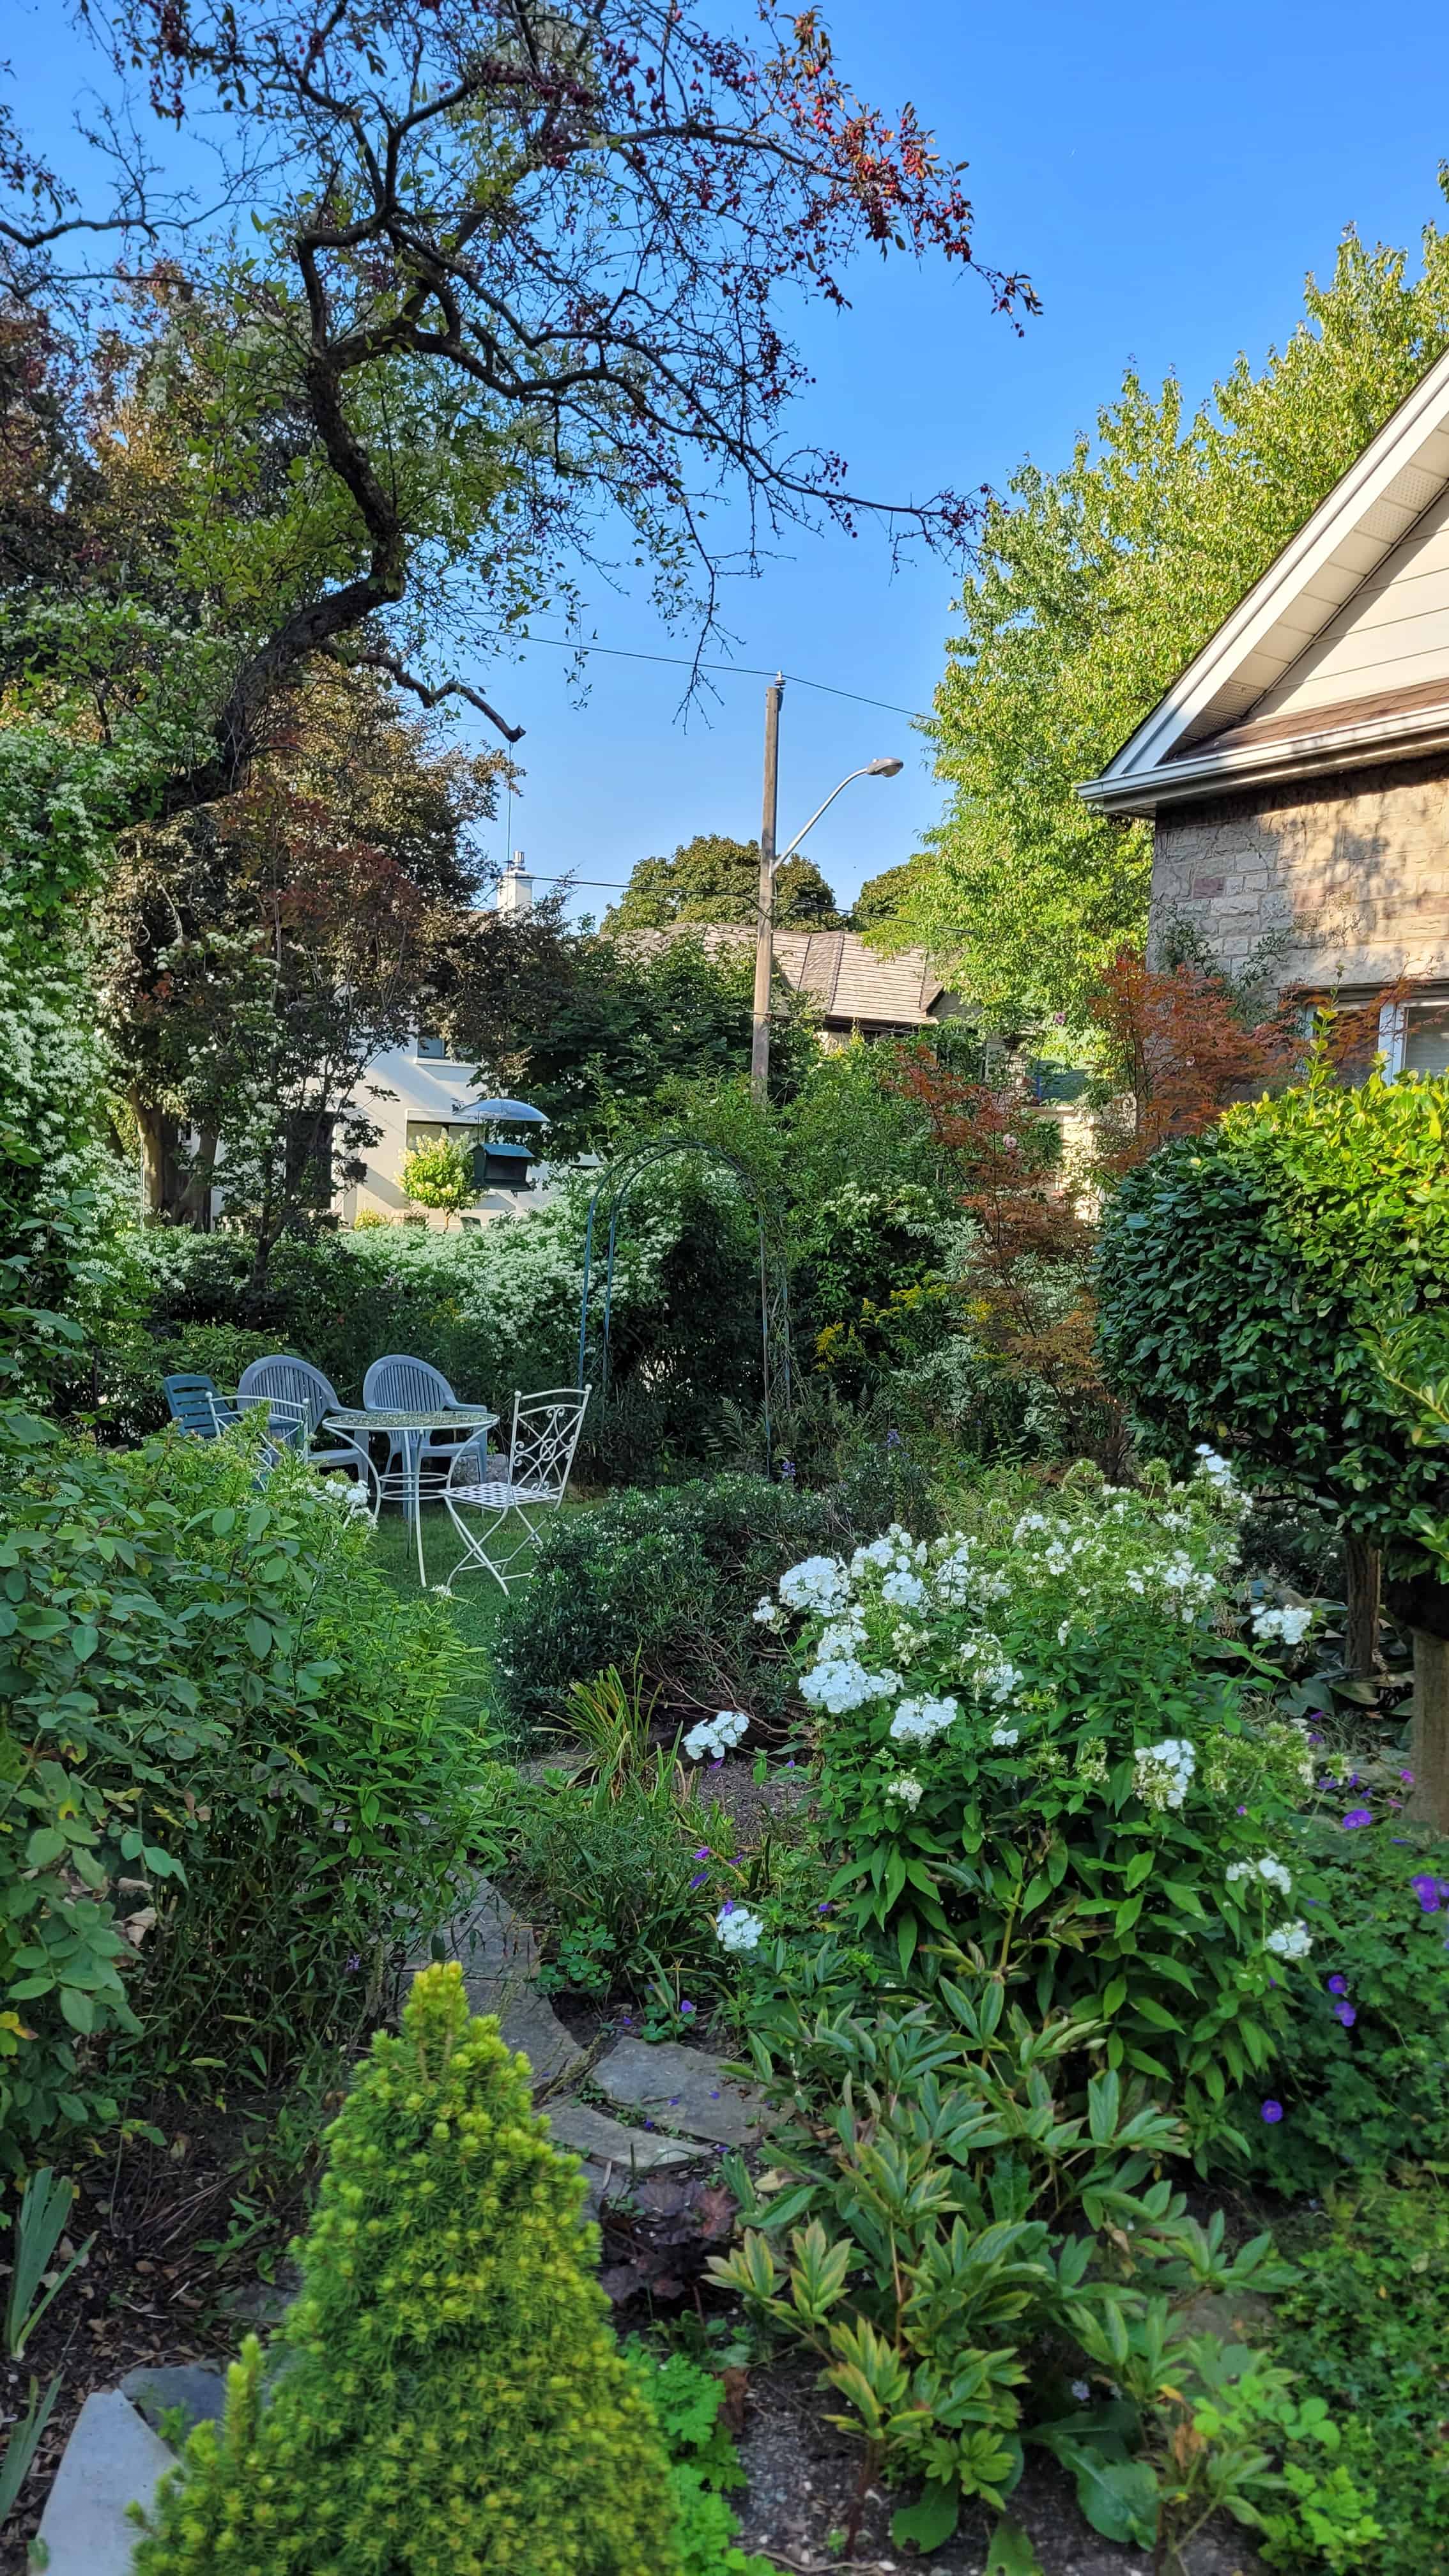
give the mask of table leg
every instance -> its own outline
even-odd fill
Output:
[[[420,1589],[427,1590],[423,1542],[420,1483],[421,1459],[425,1441],[424,1431],[405,1432],[407,1447],[407,1507],[412,1516],[415,1532]]]

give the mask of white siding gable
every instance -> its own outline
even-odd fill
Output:
[[[1279,680],[1251,707],[1251,719],[1305,712],[1449,677],[1449,494],[1441,494],[1378,569],[1364,582]]]

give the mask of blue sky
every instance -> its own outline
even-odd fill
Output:
[[[1410,246],[1443,207],[1435,171],[1449,151],[1449,53],[1442,12],[1409,0],[1384,23],[1384,43],[1350,0],[1219,0],[1215,8],[1032,0],[978,7],[969,0],[825,0],[841,66],[863,94],[886,108],[910,98],[950,155],[968,160],[981,256],[1032,273],[1046,308],[1018,339],[959,270],[868,261],[853,274],[850,312],[808,316],[802,340],[817,381],[799,412],[799,434],[846,453],[857,486],[892,498],[1003,482],[1024,452],[1054,467],[1133,361],[1152,380],[1174,368],[1194,398],[1245,348],[1255,358],[1294,326],[1306,271],[1330,269],[1341,229]],[[708,717],[677,718],[681,672],[635,660],[593,658],[585,704],[570,699],[567,654],[540,646],[511,668],[480,652],[473,678],[527,730],[511,837],[538,870],[609,880],[700,830],[757,833],[763,681],[730,675]],[[729,609],[740,662],[802,675],[906,708],[928,708],[951,625],[952,574],[928,558],[893,574],[884,542],[869,532],[800,540],[757,583],[736,585]],[[788,838],[845,771],[884,751],[906,758],[901,778],[851,787],[808,847],[842,896],[910,853],[941,810],[927,752],[903,717],[792,686],[783,717],[780,822]],[[59,140],[83,63],[50,7],[8,0],[0,45],[15,67],[20,115]],[[598,589],[585,628],[603,644],[644,653],[685,653],[644,601]],[[576,908],[604,906],[609,893],[580,891]],[[502,813],[491,838],[501,857],[510,819]]]

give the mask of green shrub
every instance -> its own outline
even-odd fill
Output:
[[[575,2160],[557,2155],[530,2103],[527,2063],[504,2048],[494,2022],[470,2022],[459,1968],[427,1968],[415,1981],[399,2037],[379,2035],[333,2130],[316,2214],[299,2250],[303,2286],[280,2334],[285,2363],[263,2408],[261,2351],[253,2339],[232,2371],[224,2426],[197,2429],[179,2470],[164,2480],[133,2564],[140,2576],[385,2576],[426,2568],[439,2576],[680,2576],[664,2451],[648,2404],[608,2327],[606,2301],[589,2271],[596,2239],[579,2225],[583,2187]]]
[[[1449,2127],[1449,1846],[1409,1837],[1390,1819],[1345,1831],[1339,1815],[1356,1811],[1347,1792],[1331,1821],[1309,1826],[1302,1846],[1312,1865],[1315,1893],[1313,1974],[1292,1986],[1293,2012],[1282,2033],[1271,2089],[1283,2116],[1269,2125],[1253,2120],[1259,2163],[1275,2183],[1288,2190],[1317,2190],[1345,2176],[1380,2174],[1400,2160],[1438,2156]]]
[[[983,1486],[972,1529],[927,1545],[896,1529],[849,1559],[812,1557],[780,1580],[778,1621],[804,1613],[802,1696],[815,1714],[821,1803],[838,1871],[829,1890],[844,1925],[929,1981],[934,1943],[976,1941],[1046,2008],[1099,2014],[1109,2023],[1108,2059],[1173,2087],[1199,2137],[1225,2125],[1225,2097],[1270,2063],[1291,1960],[1309,1936],[1285,1914],[1295,1804],[1313,1764],[1301,1729],[1254,1719],[1240,1671],[1260,1659],[1245,1645],[1235,1672],[1212,1625],[1235,1552],[1241,1502],[1214,1462],[1187,1486],[1115,1490],[1081,1467],[1037,1509]]]
[[[1443,1459],[1421,1445],[1375,1363],[1374,1335],[1416,1317],[1449,1316],[1449,1167],[1443,1144],[1449,1081],[1413,1079],[1340,1087],[1321,1066],[1303,1088],[1230,1109],[1207,1133],[1171,1143],[1124,1179],[1106,1217],[1099,1268],[1100,1344],[1105,1367],[1146,1423],[1181,1454],[1198,1435],[1227,1439],[1301,1490],[1331,1497],[1361,1534],[1388,1550],[1390,1572],[1423,1571],[1409,1534],[1414,1510],[1432,1502],[1443,1479]]]
[[[304,1462],[287,1457],[260,1490],[248,1441],[203,1444],[170,1435],[129,1453],[100,1453],[85,1443],[38,1448],[9,1495],[0,1532],[0,1781],[0,2055],[7,2145],[115,2113],[92,2041],[120,2028],[140,2047],[139,2071],[154,2077],[200,2045],[209,2063],[275,2074],[295,2046],[355,2031],[406,1920],[444,1903],[448,1870],[466,1829],[463,1789],[475,1749],[454,1695],[459,1656],[444,1608],[427,1598],[405,1607],[367,1564],[367,1532]]]
[[[1445,2576],[1449,2563],[1449,2215],[1442,2184],[1424,2176],[1411,2188],[1372,2188],[1359,2199],[1335,2197],[1309,2246],[1299,2254],[1299,2283],[1282,2304],[1274,2358],[1296,2373],[1298,2386],[1326,2400],[1339,2435],[1339,2458],[1348,2475],[1370,2496],[1377,2490],[1382,2533],[1346,2563],[1353,2576]],[[1273,2562],[1296,2568],[1305,2562],[1291,2557]]]
[[[555,1982],[573,1982],[584,1990],[641,2000],[660,1979],[675,1982],[690,2001],[720,1988],[726,1963],[713,1927],[722,1899],[737,1892],[730,1821],[722,1813],[677,1797],[667,1764],[661,1763],[655,1778],[584,1790],[556,1773],[519,1792],[508,1883],[535,1921],[552,1934],[563,1964]]]
[[[803,1548],[849,1545],[882,1529],[897,1510],[910,1509],[928,1531],[936,1519],[919,1474],[903,1451],[888,1451],[840,1485],[816,1493],[746,1474],[699,1480],[659,1493],[625,1492],[585,1511],[557,1516],[547,1527],[528,1589],[508,1604],[495,1631],[497,1705],[520,1729],[557,1716],[569,1687],[610,1667],[629,1668],[637,1655],[644,1683],[660,1691],[664,1712],[736,1705],[770,1721],[782,1718],[794,1677],[774,1638],[753,1616],[756,1601]]]

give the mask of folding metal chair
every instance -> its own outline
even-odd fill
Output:
[[[508,1592],[510,1583],[526,1580],[527,1568],[512,1574],[509,1570],[527,1547],[539,1545],[541,1534],[529,1514],[559,1507],[565,1495],[591,1387],[515,1393],[507,1475],[499,1479],[479,1479],[477,1453],[458,1452],[443,1490],[445,1503],[465,1549],[449,1578],[450,1585],[463,1570],[485,1570]],[[490,1553],[506,1522],[514,1515],[523,1527],[506,1552]]]

